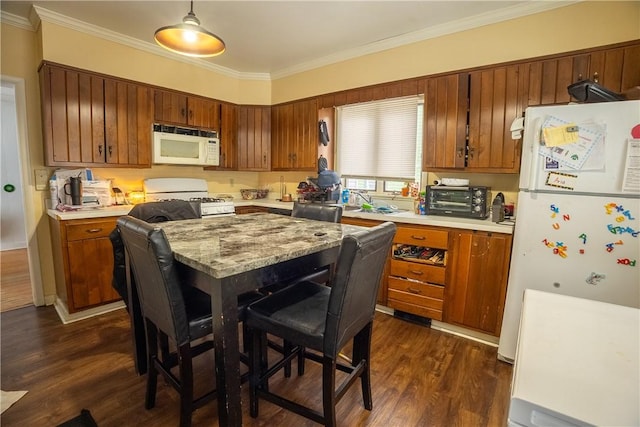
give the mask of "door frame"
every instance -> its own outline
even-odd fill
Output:
[[[14,86],[17,121],[18,152],[21,180],[21,185],[19,189],[23,197],[23,210],[25,214],[25,225],[29,271],[33,302],[35,306],[45,306],[44,288],[43,288],[37,231],[38,222],[35,217],[34,197],[35,183],[30,172],[31,168],[28,133],[25,79],[17,78],[4,75],[0,75],[0,80],[3,85]]]

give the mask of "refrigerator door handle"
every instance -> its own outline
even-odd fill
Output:
[[[525,124],[525,129],[528,127],[536,130],[532,132],[527,133],[533,140],[531,144],[523,144],[523,148],[528,146],[530,152],[526,154],[529,158],[529,161],[522,165],[529,168],[529,170],[521,170],[521,177],[520,188],[524,190],[531,191],[537,190],[537,182],[540,164],[540,156],[538,152],[540,145],[541,125],[542,117],[533,117]]]

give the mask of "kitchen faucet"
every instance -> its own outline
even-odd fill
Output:
[[[367,203],[371,205],[373,204],[373,200],[371,196],[360,193],[362,192],[356,191],[352,193],[354,193],[356,197],[358,196],[364,200]]]

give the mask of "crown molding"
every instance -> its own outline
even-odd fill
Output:
[[[166,50],[155,44],[143,41],[100,27],[83,22],[46,9],[39,6],[33,5],[33,8],[40,20],[62,26],[67,28],[114,42],[176,61],[185,63],[203,68],[235,79],[270,80],[270,75],[265,73],[241,73],[231,69],[214,64],[208,62],[200,59],[177,55]]]
[[[502,9],[496,12],[490,12],[425,29],[390,38],[316,59],[271,73],[271,79],[277,79],[344,61],[398,47],[480,27],[547,11],[585,1],[583,0],[570,0],[566,1],[535,1]]]
[[[0,23],[14,26],[24,30],[35,32],[38,26],[33,26],[30,21],[22,17],[2,11],[0,11]]]
[[[581,2],[585,0],[569,0],[565,1],[534,1],[493,12],[491,12],[394,37],[312,60],[270,73],[247,73],[220,66],[201,59],[182,56],[169,52],[155,44],[143,41],[68,17],[33,4],[29,20],[4,12],[0,13],[0,22],[12,25],[27,30],[36,31],[42,20],[87,34],[111,41],[172,60],[185,63],[212,71],[228,77],[243,80],[270,81],[325,66],[367,55],[434,38],[547,11]]]

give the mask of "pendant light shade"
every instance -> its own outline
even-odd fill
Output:
[[[219,37],[201,27],[200,22],[193,12],[193,1],[191,1],[191,8],[189,13],[183,18],[183,22],[177,25],[162,27],[155,32],[154,38],[159,45],[173,52],[184,55],[194,57],[209,57],[216,56],[223,53],[226,49],[225,44]]]

